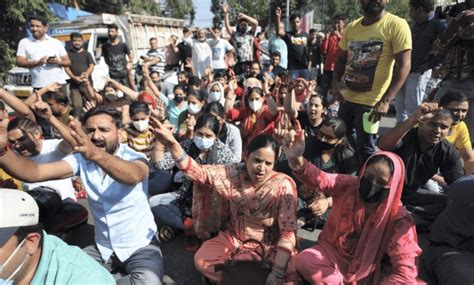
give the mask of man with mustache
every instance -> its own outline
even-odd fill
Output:
[[[362,117],[364,113],[369,112],[371,121],[379,121],[387,112],[391,101],[405,81],[410,69],[412,43],[410,30],[406,20],[384,11],[390,0],[360,0],[363,9],[364,15],[348,25],[339,44],[340,49],[338,53],[335,70],[333,74],[332,93],[341,102],[338,115],[346,123],[348,138],[358,154],[360,163],[364,162],[375,150],[376,135],[367,133],[363,129]]]
[[[23,181],[34,182],[66,178],[76,175],[80,176],[84,184],[95,225],[95,245],[85,248],[86,252],[111,272],[120,272],[116,276],[118,284],[162,284],[163,268],[162,255],[155,236],[156,226],[147,199],[147,180],[149,168],[145,155],[134,151],[125,144],[119,144],[119,133],[121,126],[121,115],[115,109],[100,107],[87,111],[80,122],[74,118],[69,125],[71,138],[68,139],[76,152],[56,162],[39,164],[17,155],[7,147],[6,127],[0,121],[0,158],[0,165],[6,172]]]
[[[382,150],[392,151],[401,157],[405,164],[406,171],[402,199],[403,204],[414,216],[418,232],[429,230],[431,224],[446,206],[446,193],[440,193],[438,189],[427,189],[427,182],[440,172],[440,181],[448,186],[464,175],[463,169],[458,151],[446,138],[455,120],[452,112],[448,109],[440,108],[437,103],[422,103],[414,114],[405,121],[385,133],[378,141],[378,147]]]

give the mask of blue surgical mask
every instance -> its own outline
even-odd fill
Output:
[[[6,260],[4,263],[0,265],[0,285],[8,285],[13,284],[13,279],[15,275],[19,272],[25,263],[27,258],[26,254],[22,262],[13,272],[7,279],[2,279],[3,274],[3,270],[7,264],[15,255],[25,242],[24,238],[18,245],[12,253]]]
[[[215,92],[210,92],[208,98],[208,103],[219,101],[221,96],[221,93],[219,92],[213,91]]]
[[[201,150],[207,150],[211,148],[213,146],[215,139],[212,139],[202,138],[198,136],[195,136],[193,140],[194,144]]]
[[[201,106],[199,106],[195,104],[190,103],[188,106],[188,110],[190,114],[194,115],[200,112],[201,110]]]

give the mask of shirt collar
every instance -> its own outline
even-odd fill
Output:
[[[53,38],[51,37],[47,34],[45,34],[44,38],[45,42],[47,40],[49,40]],[[32,34],[30,37],[30,39],[33,41],[41,41],[37,39],[36,39]]]

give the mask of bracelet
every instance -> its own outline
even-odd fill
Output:
[[[188,156],[186,152],[183,151],[183,153],[179,158],[175,159],[175,163],[178,164],[185,160],[187,157]]]

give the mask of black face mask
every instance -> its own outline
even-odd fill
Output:
[[[325,142],[321,140],[317,137],[316,136],[316,140],[321,150],[331,150],[335,148],[336,146],[336,144],[332,144]]]
[[[388,197],[389,191],[391,191],[387,188],[377,185],[371,180],[363,176],[360,181],[359,189],[359,193],[363,201],[364,201],[371,204],[377,204],[381,202]]]
[[[185,97],[181,96],[176,96],[178,97],[174,97],[174,101],[177,103],[182,103],[180,102],[184,101]]]

